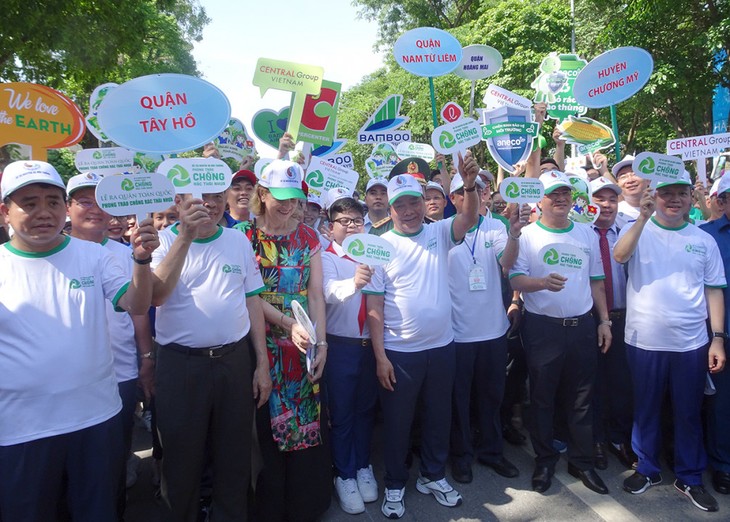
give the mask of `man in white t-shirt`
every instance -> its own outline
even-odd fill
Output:
[[[153,300],[156,307],[156,341],[160,344],[156,376],[157,427],[164,452],[161,486],[163,501],[163,521],[194,520],[198,511],[200,478],[206,458],[206,447],[210,451],[213,473],[211,510],[224,520],[241,520],[247,517],[247,493],[251,472],[251,442],[254,398],[259,407],[265,403],[271,390],[262,304],[258,295],[265,288],[249,240],[238,232],[218,225],[225,207],[225,193],[204,194],[202,200],[185,195],[176,197],[180,222],[160,233],[160,247],[153,253],[153,266],[156,277]],[[251,368],[251,344],[256,353],[256,369]]]
[[[137,398],[137,389],[138,375],[147,399],[151,398],[154,379],[154,361],[152,357],[152,341],[149,314],[133,315],[117,312],[111,304],[107,302],[106,314],[114,360],[114,369],[122,402],[122,410],[121,414],[125,449],[122,457],[127,460],[131,449],[134,414]],[[71,224],[71,236],[80,239],[100,244],[111,251],[117,258],[124,269],[127,277],[131,277],[133,263],[129,247],[118,242],[109,240],[106,236],[111,216],[98,207],[95,197],[96,187],[102,178],[94,173],[90,172],[70,177],[67,187],[67,211]],[[120,488],[118,511],[122,520],[126,502],[126,479]],[[138,352],[141,367],[138,369]]]
[[[627,307],[625,342],[634,388],[634,418],[632,446],[639,458],[637,471],[624,481],[624,489],[631,494],[639,494],[662,481],[658,459],[661,442],[660,416],[665,395],[669,387],[673,413],[675,443],[674,452],[675,488],[689,498],[695,506],[705,511],[718,511],[718,502],[703,488],[702,477],[707,460],[703,444],[701,412],[707,372],[720,372],[725,364],[724,301],[723,292],[726,282],[721,255],[713,237],[684,220],[692,203],[691,182],[686,175],[673,182],[657,184],[656,197],[647,188],[642,197],[640,218],[622,231],[614,250],[616,260],[628,264]],[[708,339],[706,322],[708,315],[713,337]]]
[[[536,464],[532,479],[532,489],[543,494],[549,487],[559,455],[552,445],[555,407],[564,411],[568,430],[568,471],[591,490],[607,495],[608,489],[594,470],[591,399],[599,348],[604,352],[610,347],[611,334],[603,282],[604,274],[598,248],[598,238],[588,225],[571,222],[568,217],[571,205],[573,187],[565,175],[557,171],[550,171],[539,176],[545,191],[540,205],[541,213],[539,220],[523,229],[519,255],[510,275],[512,287],[523,294],[525,310],[522,326],[522,333],[531,389],[530,429]],[[598,332],[591,310],[595,307],[599,320]]]
[[[475,179],[480,168],[468,152],[460,164],[465,193],[463,213],[452,219],[424,225],[425,207],[422,187],[414,177],[407,174],[396,175],[388,182],[388,196],[395,228],[381,236],[394,246],[393,261],[382,267],[377,267],[370,284],[362,290],[367,296],[368,321],[376,362],[377,375],[381,385],[380,395],[385,425],[385,495],[381,509],[386,518],[401,518],[405,512],[404,496],[408,473],[406,463],[411,425],[420,394],[424,406],[421,411],[421,473],[415,485],[419,492],[433,495],[440,504],[451,507],[460,505],[463,499],[445,480],[445,466],[448,458],[451,411],[451,396],[455,367],[454,337],[451,325],[451,301],[448,284],[448,251],[462,241],[467,231],[478,222],[478,202]]]
[[[473,477],[471,466],[475,459],[500,475],[510,478],[518,477],[518,469],[503,456],[503,442],[500,409],[504,392],[508,356],[507,335],[510,324],[503,305],[501,279],[502,269],[509,270],[515,262],[519,249],[518,244],[521,228],[529,219],[530,209],[528,205],[523,205],[521,222],[519,210],[513,213],[509,232],[500,220],[480,216],[478,225],[468,231],[462,244],[449,251],[449,283],[453,306],[452,311],[456,359],[456,377],[454,382],[451,445],[452,476],[457,482],[470,483]],[[462,213],[465,194],[461,176],[456,174],[451,181],[450,196],[458,214]],[[476,400],[474,406],[479,436],[472,444],[472,397]],[[478,179],[477,191],[480,198],[483,185]],[[472,395],[472,382],[476,393]]]
[[[640,211],[640,201],[644,190],[648,185],[647,181],[637,176],[633,171],[633,162],[635,158],[631,155],[627,155],[612,167],[612,173],[617,185],[622,189],[622,199],[618,204],[616,219],[615,223],[620,228],[624,228],[628,223],[637,219]]]
[[[110,251],[95,243],[60,235],[66,219],[65,186],[55,169],[48,163],[37,161],[18,161],[6,166],[0,185],[2,196],[0,210],[14,230],[13,238],[0,248],[0,329],[3,338],[0,353],[0,514],[0,520],[42,522],[55,519],[62,494],[74,520],[117,520],[117,493],[124,462],[119,393],[113,369],[113,359],[104,305],[109,299],[117,308],[135,314],[147,313],[151,298],[153,277],[148,266],[151,253],[159,243],[151,220],[144,220],[132,233],[132,247],[129,251],[135,262],[131,277]]]

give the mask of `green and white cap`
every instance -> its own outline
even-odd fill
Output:
[[[325,193],[324,200],[324,207],[327,209],[331,208],[334,203],[339,200],[347,198],[352,198],[352,193],[346,189],[342,187],[337,187],[330,189]]]
[[[690,178],[689,172],[685,169],[682,174],[678,178],[674,180],[665,181],[657,183],[656,187],[657,189],[668,186],[673,185],[682,185],[691,186],[693,185]]]
[[[393,204],[400,196],[408,195],[418,197],[423,197],[423,190],[422,186],[416,178],[409,174],[399,174],[389,180],[387,188],[389,204]]]
[[[544,189],[544,194],[548,195],[558,188],[565,187],[575,190],[575,187],[570,182],[567,176],[562,172],[555,170],[544,172],[539,178],[540,182],[542,182]]]
[[[25,186],[38,183],[51,185],[60,188],[65,191],[66,187],[56,169],[48,163],[41,161],[22,160],[10,163],[3,171],[0,186],[1,198],[4,199],[17,190]]]
[[[307,199],[302,189],[303,171],[300,165],[294,162],[282,160],[274,160],[265,167],[259,180],[259,184],[269,190],[274,198],[278,200],[285,200],[294,198],[301,199]]]
[[[103,177],[92,172],[88,172],[76,175],[69,179],[66,189],[67,195],[70,197],[72,193],[80,189],[90,187],[96,187],[103,178]]]

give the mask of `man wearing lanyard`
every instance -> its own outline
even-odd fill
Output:
[[[455,340],[456,366],[453,397],[451,443],[452,477],[459,483],[471,483],[473,476],[471,466],[474,458],[503,477],[513,478],[519,475],[518,469],[503,456],[503,447],[500,408],[504,393],[507,361],[507,343],[506,334],[510,326],[502,301],[501,282],[501,269],[510,270],[517,256],[520,231],[529,218],[530,208],[525,204],[520,212],[514,211],[509,234],[500,220],[480,216],[478,224],[467,232],[463,243],[449,251],[449,282],[452,299],[452,319]],[[464,182],[458,173],[451,181],[450,197],[459,215],[464,210]],[[476,387],[476,407],[479,436],[476,446],[472,443],[471,414],[472,382]],[[478,196],[485,187],[477,178]]]
[[[560,454],[552,447],[555,406],[564,410],[568,429],[568,471],[590,489],[601,494],[608,494],[608,489],[593,468],[593,438],[591,402],[599,347],[605,354],[611,343],[611,336],[597,236],[588,225],[571,222],[568,218],[571,202],[572,185],[562,172],[552,171],[540,175],[545,194],[540,203],[542,214],[538,221],[524,228],[518,258],[510,274],[510,280],[514,289],[522,292],[526,310],[522,328],[524,346],[530,379],[532,424],[530,431],[536,456],[536,464],[532,479],[532,489],[543,494],[549,487]],[[595,307],[599,321],[597,332],[591,311]]]
[[[626,276],[624,268],[613,259],[613,248],[617,240],[620,230],[616,224],[618,200],[622,189],[605,177],[598,177],[590,183],[593,203],[600,208],[600,215],[592,226],[599,238],[599,248],[605,275],[606,298],[611,322],[612,340],[611,349],[606,353],[599,355],[596,388],[594,395],[594,457],[596,468],[607,469],[606,449],[614,453],[620,462],[629,469],[635,467],[637,458],[631,449],[631,435],[633,408],[631,379],[625,351],[625,345],[623,337],[626,318]]]

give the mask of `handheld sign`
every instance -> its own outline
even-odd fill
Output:
[[[455,159],[459,152],[465,153],[467,148],[478,144],[481,140],[481,129],[479,123],[475,119],[462,117],[463,113],[463,109],[457,104],[453,102],[448,102],[443,108],[441,112],[442,116],[447,123],[434,129],[432,136],[432,145],[439,152],[443,154],[453,154]]]
[[[93,171],[101,175],[112,171],[131,170],[134,163],[135,153],[124,148],[118,147],[109,147],[105,148],[98,148],[84,149],[78,152],[75,157],[75,165],[79,172],[84,172]]]
[[[238,118],[231,118],[222,132],[213,141],[220,154],[221,158],[232,158],[240,163],[245,157],[255,155],[256,151],[254,141],[250,138],[244,125]]]
[[[709,135],[673,139],[667,141],[667,154],[676,155],[681,155],[682,160],[686,161],[691,160],[696,160],[697,174],[699,179],[706,183],[706,176],[705,158],[718,156],[730,147],[730,133],[722,133]]]
[[[313,193],[321,198],[322,194],[333,188],[342,187],[352,194],[356,188],[359,177],[356,171],[338,165],[325,159],[313,156],[304,180],[307,184],[311,193]]]
[[[430,145],[426,144],[410,142],[402,142],[396,147],[395,151],[399,159],[403,159],[411,157],[414,157],[422,159],[427,162],[429,162],[433,160],[435,156],[435,150]]]
[[[574,97],[574,84],[579,73],[586,65],[587,61],[574,54],[560,54],[553,52],[543,59],[540,66],[538,76],[530,85],[536,90],[535,102],[547,102],[547,117],[561,121],[571,115],[584,115],[587,109]]]
[[[257,178],[260,179],[264,169],[272,162],[276,160],[273,158],[261,158],[254,164],[254,172]]]
[[[615,137],[611,128],[593,119],[586,117],[580,117],[568,116],[568,118],[557,125],[561,133],[560,139],[565,141],[569,144],[575,145],[579,156],[592,155],[599,150],[607,148],[611,146],[616,142]]]
[[[154,153],[180,153],[200,147],[216,138],[228,125],[231,111],[229,101],[222,91],[210,83],[195,77],[179,74],[159,74],[135,78],[111,90],[100,104],[98,111],[98,122],[103,131],[112,141],[131,150]]]
[[[171,181],[174,187],[175,192],[179,194],[191,194],[196,198],[200,199],[204,193],[213,194],[225,191],[231,185],[232,174],[230,168],[224,161],[213,158],[175,158],[165,160],[159,165],[157,172]]]
[[[153,173],[142,173],[127,175],[112,175],[104,177],[96,187],[95,195],[98,206],[104,211],[113,216],[122,216],[136,214],[138,224],[144,219],[148,213],[164,211],[174,204],[175,190],[172,183],[166,177]]]
[[[350,258],[360,263],[372,266],[380,266],[388,264],[393,258],[394,252],[393,246],[386,240],[378,236],[371,234],[362,233],[349,236],[343,241],[342,247]]]
[[[482,138],[487,142],[488,151],[493,158],[501,167],[509,172],[514,172],[516,164],[527,159],[531,151],[533,141],[539,131],[539,125],[532,120],[531,110],[517,108],[509,106],[505,106],[483,112]]]
[[[337,115],[342,84],[324,80],[323,79],[320,92],[314,95],[310,94],[305,97],[303,112],[299,126],[296,131],[297,139],[318,146],[331,146],[334,140],[337,124]]]
[[[470,45],[463,48],[462,60],[454,71],[456,75],[466,79],[471,80],[470,103],[470,115],[474,113],[474,101],[476,81],[496,74],[502,68],[502,55],[495,49],[486,45]]]
[[[252,119],[252,129],[254,134],[257,138],[273,148],[278,150],[280,140],[286,131],[290,111],[289,107],[285,107],[278,112],[268,109],[262,109],[255,113]]]
[[[530,100],[513,92],[498,86],[494,84],[490,84],[487,89],[483,98],[483,101],[486,105],[486,109],[492,109],[505,106],[510,107],[514,107],[520,109],[530,110],[533,104]]]
[[[574,188],[571,193],[571,207],[568,218],[573,222],[593,224],[600,214],[600,208],[592,204],[590,187],[586,178],[575,175],[567,175],[568,180]]]
[[[520,204],[527,203],[536,203],[542,200],[544,188],[542,183],[538,179],[517,177],[507,177],[500,185],[499,191],[503,198],[508,203],[516,203]]]
[[[46,161],[47,155],[46,150],[67,147],[77,143],[82,139],[85,131],[84,117],[79,108],[65,95],[53,89],[40,85],[29,83],[4,83],[0,89],[0,146],[13,143],[31,146],[31,159]]]
[[[86,117],[86,122],[87,128],[98,141],[106,143],[110,141],[107,135],[105,135],[98,122],[98,109],[105,96],[114,88],[119,84],[110,82],[97,86],[91,94],[89,102],[89,113]]]
[[[588,254],[581,249],[574,245],[565,243],[552,243],[543,247],[538,254],[538,258],[549,268],[551,272],[556,272],[568,278],[585,267],[589,259]]]
[[[397,144],[403,141],[411,141],[411,132],[407,130],[395,131],[410,120],[405,116],[400,116],[399,112],[404,97],[398,93],[387,97],[374,112],[358,132],[358,143],[363,144],[373,144],[381,142],[393,143]]]
[[[620,47],[606,52],[595,58],[582,69],[575,79],[573,93],[576,101],[583,106],[590,108],[601,108],[617,104],[629,98],[642,89],[649,79],[653,70],[653,58],[646,50],[636,47]]]
[[[307,371],[310,375],[314,375],[313,367],[317,352],[317,346],[316,348],[317,338],[315,328],[306,312],[298,301],[292,300],[291,306],[294,317],[298,324],[306,331],[310,338],[310,345],[307,350],[306,355],[306,363]]]
[[[672,156],[650,152],[643,152],[636,156],[632,164],[632,168],[635,174],[641,178],[650,180],[653,187],[660,182],[669,182],[676,181],[681,178],[684,172],[684,165],[683,161],[675,156]]]
[[[261,97],[265,94],[269,88],[286,91],[294,93],[288,120],[287,132],[291,134],[294,140],[297,141],[297,136],[303,113],[306,95],[316,95],[320,93],[324,71],[322,67],[270,59],[266,58],[258,58],[252,85],[259,86]]]
[[[372,152],[365,162],[365,167],[370,178],[384,178],[388,176],[391,171],[399,162],[399,155],[390,143],[381,143],[374,146]]]

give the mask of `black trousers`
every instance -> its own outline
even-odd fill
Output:
[[[237,342],[233,350],[217,358],[180,353],[162,345],[159,351],[156,372],[156,393],[157,427],[164,452],[161,485],[163,500],[163,521],[192,522],[197,521],[200,481],[206,459],[206,441],[210,448],[213,470],[212,521],[239,521],[247,519],[247,496],[251,472],[251,448],[253,409],[251,360],[248,339],[244,338]]]
[[[554,418],[556,408],[561,409],[567,422],[568,458],[570,463],[583,470],[593,469],[593,421],[591,404],[596,372],[598,352],[595,322],[590,314],[582,317],[576,326],[564,326],[547,317],[525,312],[522,331],[526,358],[530,380],[531,405],[528,425],[536,458],[536,465],[553,469],[559,458],[559,453],[552,447]]]

